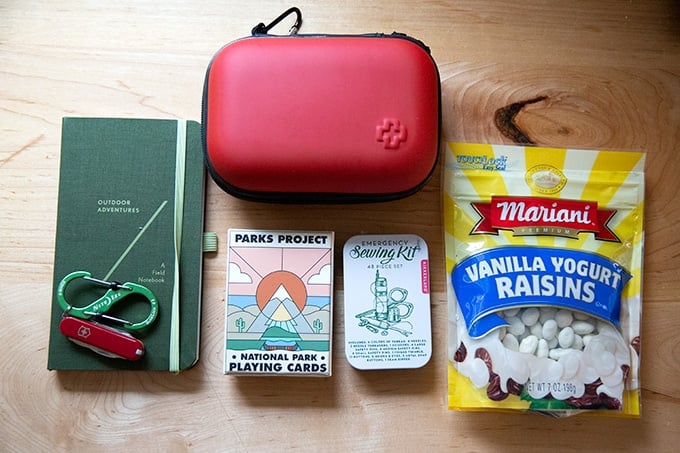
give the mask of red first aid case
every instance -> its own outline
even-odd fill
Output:
[[[275,36],[260,32],[255,27],[253,36],[234,41],[219,50],[210,63],[205,80],[202,119],[205,157],[210,174],[218,185],[232,195],[249,200],[276,202],[363,202],[392,200],[412,194],[424,185],[435,168],[439,153],[440,105],[440,81],[436,65],[425,44],[402,34]]]

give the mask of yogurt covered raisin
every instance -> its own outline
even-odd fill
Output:
[[[524,338],[521,342],[519,346],[519,352],[522,352],[532,354],[536,352],[538,346],[539,340],[536,336],[532,335],[527,336],[529,337]]]
[[[583,335],[591,334],[595,329],[595,325],[591,323],[584,320],[578,320],[573,322],[571,326],[573,330],[576,334]]]
[[[534,325],[538,322],[540,314],[538,308],[532,307],[523,310],[520,318],[524,325],[530,327]]]
[[[550,319],[554,319],[557,312],[557,309],[552,307],[541,307],[539,311],[540,311],[539,322],[544,323]]]
[[[540,322],[536,322],[535,324],[530,327],[530,334],[535,336],[538,338],[542,338],[542,330],[543,326]]]
[[[543,323],[542,334],[544,339],[548,340],[552,340],[556,336],[558,328],[556,321],[553,319],[548,319]]]
[[[518,351],[519,349],[519,343],[517,339],[513,334],[509,333],[507,333],[503,339],[502,342],[503,346],[513,351]]]
[[[510,317],[505,320],[509,323],[508,332],[516,336],[520,336],[525,333],[526,328],[525,324],[523,324],[520,318],[516,317]]]
[[[549,356],[549,351],[550,349],[548,343],[545,339],[542,338],[538,340],[538,343],[536,352],[536,356],[540,358],[545,358]]]
[[[558,340],[559,344],[562,348],[569,348],[573,345],[574,341],[574,330],[570,327],[564,327],[560,332],[558,336]]]
[[[559,310],[555,316],[555,320],[559,328],[563,328],[568,326],[572,324],[573,320],[573,316],[571,311],[565,310]]]
[[[583,340],[581,336],[577,334],[574,335],[574,340],[572,345],[572,349],[581,350],[585,347],[584,346]]]

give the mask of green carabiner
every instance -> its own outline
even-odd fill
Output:
[[[121,283],[102,280],[94,278],[86,271],[75,271],[65,276],[60,282],[57,289],[57,297],[60,307],[64,310],[65,314],[82,319],[98,318],[119,323],[127,330],[138,330],[146,327],[153,323],[158,313],[158,302],[153,292],[144,286],[130,282]],[[145,297],[150,305],[150,312],[145,320],[138,322],[133,322],[113,317],[105,314],[119,300],[133,294],[139,294]],[[65,297],[65,289],[70,282],[79,278],[83,278],[93,283],[109,288],[103,296],[86,306],[82,307],[74,307],[68,303]]]

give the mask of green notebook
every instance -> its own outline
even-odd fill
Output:
[[[203,223],[205,185],[200,126],[197,122],[179,120],[85,118],[63,118],[61,156],[48,369],[108,370],[131,369],[180,371],[196,364],[199,352]],[[151,313],[150,297],[120,287],[110,288],[81,277],[71,280],[58,298],[60,281],[75,271],[83,271],[100,280],[140,285],[153,293],[157,302],[157,315],[149,325],[127,333],[144,345],[136,360],[109,357],[81,345],[89,341],[85,334],[81,343],[71,341],[59,328],[61,321],[97,300],[103,300],[112,292],[124,295],[115,302],[83,311],[89,313],[105,311],[106,319],[96,315],[87,321],[96,333],[102,325],[121,331],[131,328],[120,319],[135,324]],[[81,328],[87,335],[91,328]]]

